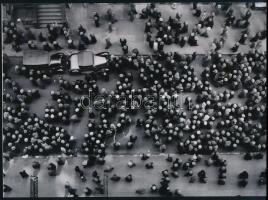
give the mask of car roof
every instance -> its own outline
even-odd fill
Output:
[[[81,51],[77,54],[78,56],[79,66],[85,67],[90,66],[94,66],[94,53],[91,51]]]
[[[42,50],[24,50],[23,53],[23,65],[29,66],[34,65],[38,66],[39,65],[48,65],[50,58],[48,53]]]

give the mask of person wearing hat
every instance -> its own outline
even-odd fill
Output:
[[[154,183],[150,188],[151,192],[153,193],[157,192],[158,189],[156,185]]]
[[[121,145],[120,142],[116,141],[118,142],[116,142],[113,144],[114,150],[119,150]]]
[[[199,181],[202,183],[206,183],[207,182],[206,177],[207,179],[206,174],[207,173],[203,170],[202,170],[198,172]]]
[[[114,23],[118,21],[115,17],[110,7],[107,11],[107,16],[108,20],[112,23]]]
[[[105,40],[106,44],[105,49],[109,49],[112,45],[110,38],[106,38]]]
[[[135,14],[131,9],[128,13],[129,17],[131,22],[133,22],[135,18]]]
[[[125,179],[126,182],[132,182],[133,179],[131,174],[130,174],[126,176]]]
[[[122,177],[115,175],[117,174],[113,174],[113,175],[110,179],[115,182],[118,182],[121,178]]]
[[[81,31],[84,35],[86,33],[86,29],[80,24],[80,26],[78,28],[78,32],[81,33]]]
[[[53,41],[53,47],[57,50],[63,49],[62,48],[58,43],[57,41]]]
[[[143,32],[148,33],[151,31],[152,23],[150,19],[145,23],[145,31]]]
[[[141,157],[141,161],[142,159],[143,161],[149,159],[150,157],[150,155],[148,154],[143,153]]]
[[[137,10],[136,9],[136,5],[134,3],[130,3],[130,11],[134,13],[132,14],[136,14],[134,15],[138,14]]]
[[[196,7],[197,8],[193,9],[193,15],[196,17],[200,17],[202,12],[200,8]]]
[[[78,45],[78,50],[85,50],[86,48],[84,41],[80,39]]]
[[[240,44],[239,46],[239,42],[236,42],[234,46],[231,48],[232,52],[237,52],[239,48]]]
[[[179,45],[182,47],[184,47],[187,41],[187,37],[185,35],[184,37],[182,36],[179,41]]]
[[[67,42],[68,42],[68,48],[71,49],[76,49],[75,45],[74,44],[72,39],[70,37]]]
[[[188,42],[190,46],[194,46],[195,33],[193,32],[192,32],[189,37],[188,40]]]
[[[91,189],[88,187],[86,187],[84,191],[86,196],[90,196],[93,192],[92,189]]]
[[[22,171],[20,171],[19,174],[20,174],[22,178],[28,178],[29,176],[29,174],[24,170]]]
[[[209,37],[209,32],[211,31],[211,27],[208,27],[204,29],[203,30],[200,35],[205,37]]]
[[[97,42],[96,36],[94,34],[90,34],[90,44],[96,44]]]
[[[20,52],[22,50],[19,44],[15,42],[12,42],[12,50],[13,48],[16,52]]]
[[[109,22],[108,25],[108,29],[110,33],[114,30],[113,29],[112,22]]]
[[[4,187],[3,188],[3,192],[7,193],[5,192],[11,192],[12,190],[13,189],[9,186],[5,184],[3,185]]]
[[[146,163],[145,165],[146,169],[153,169],[154,168],[153,163],[154,162],[149,162],[151,163]]]
[[[129,168],[132,168],[136,166],[136,165],[131,159],[127,164]]]
[[[52,50],[48,43],[48,41],[47,43],[46,41],[42,43],[43,47],[44,50],[47,51],[51,51]]]
[[[246,34],[242,34],[239,40],[240,45],[241,44],[245,44],[246,39],[247,41],[248,35]]]
[[[63,34],[66,40],[68,40],[70,37],[70,31],[66,29],[66,30],[63,31]]]
[[[85,34],[85,32],[81,32],[83,31],[79,32],[80,36],[80,38],[84,43],[85,45],[89,45],[90,44],[90,40],[89,39]]]
[[[28,42],[28,47],[31,49],[37,49],[37,46],[32,42],[34,41],[30,40]]]
[[[39,162],[35,161],[34,161],[32,165],[33,168],[36,169],[40,169],[40,165],[41,166]]]
[[[158,39],[154,41],[153,45],[153,49],[155,53],[158,52],[159,49],[158,48],[161,41],[161,38],[158,38]]]
[[[65,164],[65,160],[64,159],[59,157],[58,159],[57,157],[57,164],[60,166]]]
[[[154,48],[154,44],[155,42],[153,38],[150,38],[148,42],[149,44],[149,46],[152,50]]]
[[[258,183],[259,186],[264,185],[266,185],[266,170],[264,171],[262,171],[259,176]]]
[[[126,38],[120,38],[120,42],[121,46],[122,47],[127,44],[127,42]]]
[[[96,12],[94,12],[94,22],[96,27],[99,27],[100,25],[99,20],[100,18],[98,13]]]
[[[51,164],[50,162],[47,168],[49,170],[56,170],[56,165],[55,164],[51,162]]]

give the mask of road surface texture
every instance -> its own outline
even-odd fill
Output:
[[[141,54],[149,54],[153,53],[146,41],[144,31],[146,19],[139,19],[138,17],[132,22],[130,22],[127,12],[129,8],[128,4],[109,4],[101,3],[87,4],[87,6],[77,3],[73,3],[70,9],[66,9],[67,20],[70,26],[73,40],[76,45],[78,42],[78,27],[81,23],[87,31],[87,35],[94,33],[98,41],[95,45],[88,45],[88,49],[98,52],[105,51],[105,39],[110,38],[113,45],[108,51],[113,54],[118,55],[123,53],[120,45],[119,38],[126,38],[128,42],[129,50],[136,48],[138,48]],[[205,54],[211,49],[212,42],[215,38],[219,38],[221,32],[224,24],[224,11],[215,17],[213,28],[209,34],[209,38],[199,37],[199,46],[195,47],[191,47],[188,45],[182,48],[178,45],[165,45],[164,51],[175,51],[187,54],[194,52]],[[198,23],[198,19],[192,15],[192,4],[177,3],[176,9],[172,9],[170,4],[157,4],[156,6],[158,10],[162,12],[162,16],[164,20],[167,20],[169,16],[175,17],[176,13],[182,14],[182,21],[188,22],[190,31]],[[252,10],[252,16],[250,19],[249,38],[255,35],[256,32],[263,30],[266,26],[266,12],[259,10]],[[243,29],[231,28],[229,31],[225,45],[219,52],[227,54],[232,53],[230,49],[239,39]],[[108,8],[110,7],[118,20],[113,26],[113,31],[110,33],[108,29],[108,22],[105,17]],[[236,18],[240,18],[241,14],[245,12],[247,8],[244,3],[234,3],[232,6],[234,10],[234,14]],[[6,54],[16,56],[22,56],[22,52],[17,53],[13,50],[12,50],[10,45],[5,45],[3,48]],[[214,9],[212,4],[199,4],[200,8],[207,11],[209,15]],[[99,13],[100,17],[100,27],[96,28],[94,24],[93,16],[95,11]],[[137,3],[136,7],[139,14],[142,9],[146,7],[146,3]],[[241,45],[239,51],[244,52],[248,52],[248,45]],[[33,33],[47,32],[46,28],[42,29],[31,29]],[[64,38],[59,38],[58,41],[61,46],[66,47],[66,43]],[[260,50],[266,50],[266,39],[261,42]],[[21,47],[22,49],[27,48],[27,44]]]
[[[86,182],[82,182],[74,170],[76,165],[81,166],[85,156],[70,157],[66,159],[66,164],[57,170],[59,174],[55,177],[50,177],[46,168],[47,163],[51,162],[55,162],[56,157],[42,158],[15,158],[8,162],[4,163],[4,170],[6,174],[4,178],[4,183],[13,186],[13,192],[4,194],[7,197],[28,197],[30,189],[29,179],[22,179],[19,175],[22,165],[27,173],[38,175],[39,197],[63,197],[65,194],[64,186],[68,181],[71,186],[78,189],[77,193],[80,197],[85,195],[83,191],[85,187],[89,187],[94,191],[92,196],[151,196],[156,194],[150,193],[150,188],[152,184],[159,186],[161,178],[159,175],[163,170],[167,169],[170,171],[171,164],[165,160],[168,155],[162,154],[155,154],[151,155],[150,159],[146,161],[141,161],[141,157],[138,153],[137,155],[110,155],[106,156],[106,164],[115,167],[112,172],[103,173],[103,166],[96,166],[83,169],[87,180]],[[243,160],[242,156],[238,154],[221,154],[221,157],[228,160],[227,175],[226,185],[221,186],[217,184],[218,168],[213,166],[208,167],[203,163],[207,156],[204,156],[198,165],[193,168],[194,176],[202,169],[206,170],[208,179],[207,185],[197,182],[193,183],[189,183],[189,177],[184,176],[185,171],[180,170],[178,179],[171,177],[171,190],[180,189],[183,195],[188,196],[235,196],[239,195],[244,196],[266,196],[265,186],[258,186],[257,183],[260,172],[267,168],[264,160],[257,163],[254,161],[247,161]],[[107,185],[105,183],[105,194],[101,194],[93,189],[97,186],[92,180],[92,172],[96,169],[101,178]],[[240,188],[237,184],[238,180],[237,175],[244,170],[247,170],[249,174],[249,182],[247,188]],[[114,173],[121,176],[121,180],[115,183],[109,179]],[[184,162],[191,156],[185,155],[170,154],[174,158],[181,158]],[[33,161],[38,161],[41,165],[41,169],[36,171],[31,166]],[[125,182],[124,177],[131,173],[134,180],[130,183]],[[146,169],[145,164],[149,162],[154,162],[154,169]],[[126,164],[131,160],[136,163],[136,166],[130,169]],[[140,195],[135,194],[136,189],[145,189],[145,193]]]
[[[24,169],[30,174],[38,175],[39,181],[39,197],[61,197],[65,196],[64,186],[67,181],[74,187],[78,189],[79,196],[85,196],[83,191],[85,187],[93,188],[93,196],[152,196],[156,195],[149,192],[152,184],[160,185],[160,174],[163,169],[170,169],[171,164],[166,161],[167,153],[176,158],[181,158],[184,162],[191,156],[187,155],[177,155],[176,144],[170,144],[164,154],[159,154],[159,149],[155,148],[151,139],[147,140],[143,138],[143,130],[136,127],[134,123],[140,114],[133,116],[133,123],[130,128],[110,141],[107,148],[106,164],[115,167],[111,173],[103,173],[104,166],[99,165],[84,169],[87,181],[83,183],[74,171],[76,165],[80,166],[86,156],[80,154],[76,157],[68,157],[64,166],[59,168],[57,177],[50,177],[46,168],[49,162],[54,162],[57,155],[47,157],[29,158],[17,157],[3,163],[5,175],[3,179],[4,183],[12,187],[12,192],[4,193],[4,197],[29,197],[30,187],[29,179],[22,179],[18,172]],[[105,51],[105,38],[110,37],[113,44],[109,50],[111,54],[119,55],[123,53],[120,45],[119,38],[127,38],[129,49],[139,48],[140,54],[149,55],[153,53],[145,39],[144,29],[146,20],[136,18],[134,22],[130,22],[127,13],[129,5],[125,4],[79,4],[73,3],[70,9],[66,10],[67,19],[73,34],[73,38],[76,44],[78,37],[77,29],[80,24],[87,30],[87,34],[94,33],[99,41],[94,45],[89,45],[88,49],[98,52]],[[171,178],[170,190],[180,189],[183,195],[188,196],[266,196],[265,186],[258,186],[257,182],[260,172],[266,169],[266,154],[263,160],[243,161],[244,149],[239,149],[235,152],[227,153],[223,151],[220,155],[228,161],[226,185],[222,186],[217,185],[218,168],[213,166],[208,167],[204,165],[205,156],[193,170],[195,175],[202,169],[206,170],[208,178],[207,185],[197,182],[189,184],[189,178],[184,176],[184,172],[179,170],[179,179]],[[208,53],[211,48],[211,44],[214,38],[218,38],[221,32],[224,21],[223,12],[215,17],[215,24],[208,38],[199,38],[199,46],[193,47],[187,45],[183,48],[174,44],[165,46],[165,52],[176,51],[182,54],[198,53],[197,59],[192,64],[195,69],[195,73],[199,79],[203,68],[200,63],[203,55]],[[188,21],[190,31],[198,21],[191,13],[191,5],[178,3],[176,9],[172,9],[170,4],[157,4],[157,8],[162,12],[162,16],[166,21],[170,15],[174,17],[178,11],[182,16],[182,21]],[[52,103],[50,91],[58,89],[57,75],[53,76],[54,82],[44,89],[39,89],[41,97],[30,105],[30,112],[35,113],[41,118],[43,118],[46,103]],[[17,53],[8,45],[3,45],[3,51],[9,56],[13,66],[8,74],[25,89],[30,89],[34,87],[28,79],[14,73],[14,65],[22,65],[22,52]],[[84,135],[87,131],[88,118],[86,111],[80,122],[63,127],[77,140],[76,147],[78,151],[84,139]],[[253,10],[250,22],[249,36],[254,36],[256,32],[266,28],[266,13],[259,10]],[[242,29],[231,28],[228,34],[228,38],[224,46],[220,51],[227,56],[232,53],[230,49],[240,37]],[[139,136],[133,150],[127,150],[124,146],[118,151],[114,151],[112,145],[114,141],[120,141],[122,145],[127,142],[131,134]],[[99,173],[106,191],[102,195],[94,189],[96,185],[92,180],[92,172],[96,169]],[[113,26],[113,31],[109,33],[107,20],[103,17],[108,8],[112,9],[118,20]],[[109,91],[115,88],[118,77],[111,73],[109,82],[101,81],[96,82],[101,90],[103,86]],[[237,184],[238,180],[237,175],[245,169],[249,174],[249,182],[247,188],[239,188]],[[245,3],[233,3],[235,16],[238,17],[246,10]],[[94,26],[93,15],[95,11],[101,16],[99,29]],[[84,77],[81,75],[73,76],[67,73],[62,76],[71,81]],[[200,4],[201,8],[209,13],[214,9],[211,4]],[[152,154],[150,159],[146,161],[141,161],[140,153],[148,153]],[[41,169],[36,171],[31,167],[33,160],[41,163]],[[115,173],[122,178],[118,183],[111,182],[110,178]],[[133,182],[127,184],[124,179],[130,172],[133,176]],[[136,3],[138,14],[147,5],[143,3]],[[249,45],[241,45],[238,52],[248,52]],[[129,169],[126,163],[131,160],[136,163],[136,167]],[[154,169],[145,169],[145,163],[154,162]],[[243,100],[239,99],[235,93],[235,97],[230,101],[243,104]],[[66,47],[65,39],[61,37],[58,41],[61,46]],[[262,41],[260,49],[266,51],[266,39]],[[145,194],[135,194],[136,189],[145,189]],[[34,33],[46,32],[46,29],[32,29]],[[134,82],[134,88],[140,88],[140,82]],[[220,93],[228,88],[216,88]],[[131,69],[135,80],[138,75]],[[193,95],[192,93],[185,93],[185,97]],[[27,45],[23,45],[21,49],[28,49]],[[78,96],[72,92],[71,97]],[[38,47],[42,46],[38,42]]]

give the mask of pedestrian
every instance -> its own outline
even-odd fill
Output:
[[[237,52],[239,47],[239,42],[236,42],[234,46],[231,48],[232,52]]]
[[[112,11],[110,7],[107,11],[107,15],[108,19],[112,24],[118,21],[115,17],[113,12]]]
[[[31,49],[37,49],[37,46],[32,42],[34,41],[30,40],[28,42],[28,47]]]
[[[96,44],[97,42],[96,36],[94,34],[90,34],[90,43],[92,44]]]
[[[94,12],[94,22],[96,27],[99,27],[100,25],[99,20],[100,18],[98,13],[96,12]]]
[[[239,40],[240,45],[241,44],[245,44],[245,42],[247,39],[248,35],[247,34],[243,34],[243,36],[242,34]]]
[[[53,47],[57,50],[63,49],[62,48],[58,43],[57,41],[53,41]]]
[[[120,42],[122,48],[124,46],[128,43],[127,42],[126,38],[120,38]]]
[[[68,48],[71,49],[76,49],[75,45],[74,44],[72,39],[70,37],[67,42],[68,42]]]
[[[110,21],[108,24],[108,29],[110,33],[111,33],[113,29],[112,24]]]
[[[85,45],[89,45],[90,44],[90,40],[89,39],[85,34],[84,32],[80,32],[80,39],[82,40]]]
[[[4,187],[3,188],[3,192],[11,192],[12,190],[13,189],[9,186],[5,184],[3,185]]]
[[[43,42],[43,49],[46,51],[51,51],[52,49],[48,43],[49,42],[44,41],[46,42]]]
[[[29,174],[24,170],[19,172],[22,178],[28,178],[29,176]]]
[[[106,38],[105,40],[106,44],[105,49],[109,49],[112,45],[110,38]]]
[[[86,45],[84,41],[81,39],[80,38],[78,45],[78,50],[85,50],[86,49]]]
[[[80,26],[78,28],[78,32],[81,33],[81,31],[84,35],[86,33],[86,29],[80,24]]]
[[[134,15],[133,11],[130,10],[128,14],[130,18],[130,21],[133,22],[135,18],[135,13]]]

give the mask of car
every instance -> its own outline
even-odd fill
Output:
[[[96,71],[101,69],[106,66],[108,60],[107,59],[108,55],[109,57],[109,53],[107,52],[103,52],[96,54],[95,55],[92,51],[86,50],[72,54],[70,57],[70,70],[69,68],[70,73],[80,73],[86,71]]]
[[[49,52],[42,50],[25,50],[23,53],[23,65],[35,69],[45,69],[49,70],[53,69],[59,71],[57,72],[67,71],[67,70],[71,73],[81,73],[87,71],[96,71],[105,67],[108,61],[109,53],[107,52],[103,52],[95,54],[93,51],[86,50],[82,51],[70,51],[66,50],[54,51]]]

